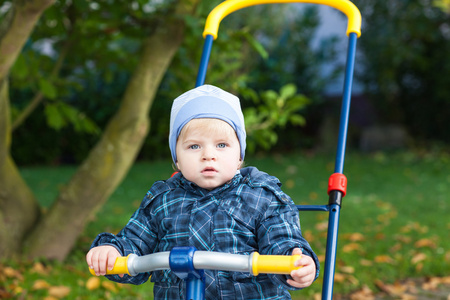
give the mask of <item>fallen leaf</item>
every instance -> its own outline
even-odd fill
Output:
[[[423,267],[423,263],[421,262],[419,262],[416,266],[415,268],[418,273],[422,271]]]
[[[11,278],[16,278],[20,280],[23,280],[23,278],[22,274],[18,271],[14,269],[11,267],[6,267],[3,269],[3,273],[6,277]]]
[[[384,210],[388,211],[392,209],[392,204],[387,202],[379,201],[377,201],[376,204],[376,206]]]
[[[41,262],[36,262],[31,269],[32,273],[36,273],[42,275],[48,275],[49,271],[49,269],[44,266]]]
[[[391,250],[389,251],[393,253],[397,252],[402,249],[402,244],[400,243],[396,243],[396,244],[388,250]]]
[[[303,232],[303,236],[310,244],[312,240],[314,240],[315,235],[313,234],[311,230],[306,230]]]
[[[8,299],[13,297],[13,295],[7,291],[2,288],[0,288],[0,299]]]
[[[403,235],[397,235],[396,238],[399,242],[401,242],[405,244],[407,244],[411,243],[412,239],[411,237]]]
[[[360,259],[360,264],[363,266],[372,266],[373,264],[373,262],[369,260],[365,259]]]
[[[324,221],[326,222],[317,223],[315,226],[315,228],[319,231],[323,231],[327,230],[328,226],[328,221]]]
[[[325,254],[321,254],[317,255],[318,258],[320,263],[326,262],[325,261]]]
[[[364,241],[365,240],[364,235],[358,232],[354,232],[356,233],[351,233],[343,234],[342,237],[344,240],[348,240],[354,242]]]
[[[354,277],[355,276],[350,275],[347,277],[348,283],[349,281],[352,285],[359,286],[359,280]]]
[[[309,197],[309,199],[314,200],[316,200],[318,198],[318,194],[315,192],[310,192]]]
[[[343,266],[338,268],[340,269],[340,270],[345,273],[349,274],[353,274],[355,270],[354,267],[350,266]]]
[[[450,282],[450,277],[448,276],[446,277],[432,277],[422,284],[422,288],[425,290],[436,290],[440,284],[449,284]]]
[[[86,288],[91,291],[99,288],[100,286],[100,279],[101,278],[92,276],[86,282]]]
[[[350,299],[353,300],[371,300],[375,299],[375,297],[372,291],[367,285],[364,285],[361,290],[355,292],[350,295]]]
[[[337,282],[341,283],[345,281],[345,275],[344,275],[340,273],[335,273],[334,279],[336,283]]]
[[[105,289],[114,293],[118,292],[117,291],[117,288],[115,284],[113,282],[109,281],[103,281],[101,284],[104,289],[105,287]]]
[[[428,239],[424,238],[419,240],[414,244],[416,248],[420,248],[424,247],[435,248],[436,246],[436,244],[430,239]]]
[[[427,226],[421,226],[418,222],[414,222],[400,228],[402,229],[399,230],[404,233],[409,233],[413,231],[413,230],[419,233],[427,233],[429,229],[428,228]]]
[[[408,288],[404,285],[398,282],[394,283],[393,285],[387,284],[386,284],[380,280],[376,279],[375,282],[374,282],[377,287],[384,292],[392,296],[399,296],[403,294],[404,294],[407,289]]]
[[[294,188],[295,184],[295,182],[291,179],[289,179],[285,182],[285,186],[289,189],[290,189]]]
[[[385,283],[378,279],[375,279],[374,283],[376,287],[382,291],[387,293],[388,291],[387,285]]]
[[[377,263],[388,263],[393,264],[394,262],[394,261],[390,256],[386,255],[379,255],[374,258],[374,261]]]
[[[385,238],[385,234],[381,232],[380,232],[376,234],[375,237],[376,240],[384,240]]]
[[[392,285],[388,285],[388,287],[392,295],[401,295],[405,293],[407,289],[408,288],[404,285],[398,282],[396,282]]]
[[[71,290],[69,287],[65,286],[53,286],[48,289],[49,296],[55,297],[59,299],[63,298],[69,295]]]
[[[351,252],[356,250],[360,250],[361,249],[361,245],[357,243],[350,243],[348,244],[343,246],[342,251],[345,253]]]
[[[33,290],[48,289],[50,286],[50,284],[44,280],[40,279],[36,280],[33,284],[32,288]]]
[[[23,292],[23,288],[20,286],[15,286],[13,289],[14,294],[15,294],[17,295],[22,293]]]
[[[414,264],[416,264],[422,261],[427,259],[427,255],[423,253],[419,253],[415,255],[414,255],[412,259],[411,258],[411,263]]]

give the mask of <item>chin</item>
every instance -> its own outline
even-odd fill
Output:
[[[200,186],[200,187],[205,189],[212,190],[224,184],[222,183],[206,183],[198,186]]]

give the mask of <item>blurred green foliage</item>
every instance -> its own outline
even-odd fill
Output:
[[[114,3],[106,1],[74,1],[60,0],[46,11],[12,70],[10,94],[13,120],[17,126],[13,134],[12,154],[18,164],[75,163],[82,161],[97,140],[102,129],[117,109],[131,73],[138,62],[140,44],[158,22],[170,22],[172,1],[146,3],[139,1]],[[306,148],[317,144],[318,130],[325,111],[331,104],[324,99],[323,91],[326,84],[334,80],[342,70],[338,65],[325,75],[321,68],[335,61],[337,37],[323,38],[314,49],[312,45],[320,19],[316,5],[307,5],[300,11],[290,5],[261,5],[240,10],[224,19],[213,47],[206,83],[214,84],[241,96],[242,105],[251,122],[261,122],[274,96],[263,91],[280,91],[288,84],[293,84],[309,103],[296,110],[289,109],[279,114],[286,114],[268,130],[249,131],[249,151],[267,150],[277,142],[275,150]],[[406,125],[409,131],[419,138],[450,142],[447,121],[450,117],[450,91],[447,87],[450,79],[449,16],[437,1],[430,0],[418,2],[412,0],[381,2],[359,0],[355,2],[363,14],[363,34],[357,45],[363,58],[358,58],[357,78],[364,82],[366,90],[373,102],[380,123],[398,123]],[[151,123],[150,133],[139,155],[140,159],[168,158],[167,138],[171,101],[186,90],[193,88],[203,45],[202,32],[206,16],[219,1],[201,1],[194,16],[184,17],[187,27],[186,36],[161,85],[150,113]],[[37,109],[22,123],[18,121],[29,103],[37,99]],[[258,99],[246,96],[248,90],[253,90]],[[306,122],[306,130],[297,130]]]
[[[11,74],[11,101],[13,109],[13,122],[18,120],[32,99],[41,98],[37,109],[22,123],[18,124],[14,132],[12,152],[17,164],[78,163],[85,157],[98,138],[99,134],[117,108],[131,72],[138,62],[139,46],[145,36],[151,32],[151,25],[155,22],[170,22],[169,18],[164,19],[171,11],[170,1],[163,4],[121,3],[115,6],[108,2],[96,2],[80,1],[76,3],[68,1],[57,1],[43,16]],[[249,71],[256,70],[269,59],[279,71],[285,67],[275,64],[284,53],[278,53],[272,49],[279,43],[263,44],[258,37],[265,35],[269,40],[280,32],[290,31],[285,26],[292,26],[300,19],[317,19],[317,13],[310,9],[296,18],[284,19],[283,15],[290,7],[283,6],[267,6],[261,11],[256,7],[236,13],[223,21],[219,39],[215,41],[206,83],[211,83],[237,94],[245,90],[256,90],[255,95],[261,94],[261,99],[247,99],[244,106],[250,112],[262,112],[270,107],[271,98],[260,91],[272,89],[279,90],[289,82],[279,81],[266,84],[262,71],[252,80]],[[180,48],[162,83],[151,111],[151,130],[140,154],[141,159],[168,158],[167,144],[168,122],[172,100],[186,90],[193,88],[203,43],[202,33],[206,16],[219,1],[202,1],[193,17],[185,17],[187,28],[185,41]],[[275,128],[282,126],[297,126],[305,120],[299,116],[300,106],[293,104],[296,95],[290,95],[284,111],[271,117],[271,129],[255,131],[256,136],[249,139],[252,151],[259,144],[263,150],[274,144],[280,131]],[[298,48],[299,38],[284,42],[287,47]],[[317,21],[301,24],[311,32],[318,25]],[[263,22],[259,17],[261,13],[268,14],[272,23]],[[306,48],[312,37],[310,33],[300,45]],[[281,26],[279,30],[273,31],[273,22]],[[41,132],[47,132],[44,139]]]
[[[448,87],[450,83],[450,15],[435,5],[438,1],[427,0],[423,1],[407,0],[380,1],[358,0],[354,3],[361,9],[363,20],[362,36],[358,46],[362,53],[363,58],[358,60],[362,66],[362,71],[356,76],[365,82],[366,91],[378,111],[379,122],[386,122],[404,124],[414,136],[427,140],[438,140],[450,143],[450,132],[448,128],[448,121],[450,117],[450,91]]]
[[[287,124],[302,126],[306,124],[306,119],[298,112],[311,102],[305,95],[297,94],[297,87],[293,84],[287,84],[281,88],[279,93],[272,90],[264,91],[258,95],[254,90],[246,88],[239,91],[244,98],[249,98],[255,103],[255,107],[249,107],[244,110],[245,120],[245,124],[248,136],[247,141],[247,148],[250,153],[254,153],[258,145],[267,150],[277,143],[278,135],[275,128],[285,128]]]

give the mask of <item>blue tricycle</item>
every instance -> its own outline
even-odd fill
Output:
[[[343,12],[348,17],[347,34],[349,38],[341,110],[338,141],[334,172],[329,178],[328,189],[329,200],[327,205],[297,205],[299,211],[321,211],[328,212],[328,227],[322,295],[322,300],[331,300],[333,295],[333,287],[336,259],[339,219],[342,200],[346,193],[347,180],[343,172],[350,106],[351,92],[357,39],[361,34],[361,15],[357,7],[351,2],[347,0],[309,0],[305,1],[275,0],[228,0],[215,7],[208,16],[203,34],[205,39],[202,56],[196,81],[196,87],[204,84],[213,41],[217,38],[219,26],[222,19],[233,12],[246,7],[263,4],[290,3],[306,3],[327,5]],[[175,274],[186,281],[186,299],[204,299],[204,288],[203,269],[243,272],[248,272],[255,276],[261,273],[282,274],[289,274],[294,268],[294,262],[300,257],[296,256],[281,256],[259,255],[256,251],[250,255],[242,255],[226,253],[199,251],[191,247],[176,247],[170,251],[151,254],[139,257],[135,255],[118,258],[113,270],[108,271],[108,274],[127,274],[134,276],[140,273],[170,268]]]

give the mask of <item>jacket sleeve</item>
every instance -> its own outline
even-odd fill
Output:
[[[153,253],[157,245],[157,236],[156,227],[152,225],[153,220],[151,220],[150,214],[149,201],[146,201],[147,195],[140,207],[132,216],[125,227],[116,235],[109,233],[102,233],[98,235],[92,244],[91,248],[102,245],[110,245],[115,247],[120,252],[122,256],[127,256],[132,253],[140,256]],[[141,284],[147,281],[151,273],[143,273],[133,277],[126,275],[121,278],[117,275],[108,275],[107,278],[113,281],[124,283]]]
[[[312,257],[316,265],[316,274],[315,279],[318,278],[320,265],[317,257],[309,244],[302,235],[299,219],[299,212],[293,202],[285,193],[285,197],[281,198],[273,195],[267,210],[263,213],[257,229],[258,243],[260,254],[271,255],[291,255],[294,248],[300,248],[303,254]],[[299,289],[293,287],[285,282],[291,277],[288,275],[272,275],[268,276],[275,282],[282,285],[288,289]]]

